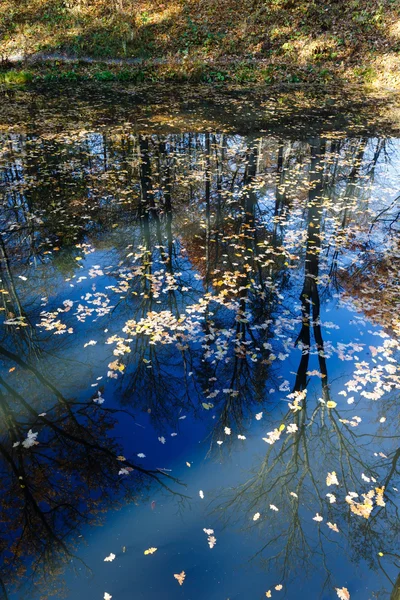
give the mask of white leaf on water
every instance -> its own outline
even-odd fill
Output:
[[[116,557],[116,555],[112,553],[111,553],[106,557],[104,558],[104,562],[112,562]]]

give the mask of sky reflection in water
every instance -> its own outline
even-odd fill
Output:
[[[310,136],[289,134],[179,133],[138,134],[129,124],[93,130],[11,133],[2,135],[0,272],[1,545],[0,598],[103,598],[106,592],[115,600],[173,598],[218,600],[250,598],[336,598],[349,592],[352,600],[399,598],[398,439],[398,317],[400,141],[394,138],[328,133]],[[174,575],[185,571],[182,587]]]

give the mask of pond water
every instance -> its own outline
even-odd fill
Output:
[[[235,128],[235,112],[247,104],[241,100],[229,112],[229,127],[217,112],[197,114],[192,105],[178,115],[173,106],[148,110],[133,99],[97,98],[72,106],[68,95],[8,98],[7,120],[0,130],[1,203],[0,208],[0,501],[0,599],[140,600],[172,599],[199,600],[334,598],[361,600],[400,599],[399,496],[399,318],[400,138],[380,125],[361,126],[359,111],[342,123],[342,113],[297,115],[265,107],[264,122],[250,114]]]

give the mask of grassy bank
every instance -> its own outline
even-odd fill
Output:
[[[204,83],[215,84],[222,87],[229,84],[261,84],[273,87],[284,87],[289,84],[323,86],[332,89],[357,87],[376,92],[400,89],[400,81],[387,79],[387,72],[385,81],[377,77],[377,72],[369,65],[353,66],[338,66],[322,64],[309,64],[301,66],[290,63],[271,64],[266,61],[252,60],[218,61],[208,62],[198,59],[194,60],[163,62],[144,61],[138,64],[97,62],[88,62],[77,60],[65,62],[61,59],[47,60],[31,62],[19,61],[12,63],[4,62],[0,67],[0,83],[7,86],[43,83],[80,82],[96,81],[101,82],[154,83],[158,82],[195,83]]]
[[[4,61],[2,79],[7,82],[57,77],[110,80],[153,81],[173,80],[223,82],[307,82],[311,80],[340,83],[352,81],[377,87],[400,88],[400,6],[398,0],[329,0],[325,2],[298,0],[166,0],[156,3],[137,0],[3,0],[0,5],[0,53]],[[86,56],[106,61],[111,58],[142,60],[140,64],[90,64],[78,62]],[[31,64],[28,58],[45,59],[55,54],[78,59],[74,64],[54,60],[40,66]],[[13,64],[7,64],[7,58],[12,58]]]

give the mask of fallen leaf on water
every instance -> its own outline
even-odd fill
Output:
[[[129,473],[133,471],[133,468],[129,467],[127,467],[119,470],[118,475],[129,475]]]
[[[184,571],[183,571],[179,574],[174,574],[174,578],[178,580],[179,585],[183,585],[183,583],[185,579],[186,575]]]
[[[202,403],[202,405],[205,410],[209,410],[213,408],[215,406],[211,403]]]
[[[329,400],[326,404],[329,409],[332,409],[336,407],[337,405],[337,403],[333,401]]]
[[[260,517],[261,516],[259,512],[255,513],[253,517],[253,521],[257,521]]]
[[[336,524],[333,524],[329,522],[327,522],[327,526],[332,530],[338,533],[339,533],[339,530]]]
[[[104,557],[104,562],[112,562],[116,557],[116,555],[112,553],[110,553],[110,555],[105,558]]]
[[[211,550],[215,545],[217,540],[216,540],[215,536],[212,536],[212,535],[207,538],[208,544]]]
[[[275,511],[279,511],[279,510],[275,505],[271,504],[270,507],[270,509]]]
[[[154,547],[150,547],[150,548],[144,551],[144,555],[149,555],[154,554],[157,550],[158,549]]]
[[[26,439],[22,442],[22,446],[27,449],[35,445],[37,445],[40,443],[36,441],[37,435],[38,437],[38,432],[34,432],[30,429],[28,432]]]
[[[313,520],[317,522],[319,522],[323,521],[323,517],[318,514],[320,513],[316,513],[315,517],[313,517]]]
[[[214,531],[213,529],[209,529],[203,528],[203,531],[207,534],[208,538],[207,537],[208,544],[211,550],[215,545],[217,540],[216,539],[214,535]]]
[[[335,485],[339,485],[339,483],[335,471],[331,472],[330,474],[329,471],[326,480],[326,485],[328,486]]]
[[[293,424],[289,424],[287,428],[287,433],[294,433],[298,431],[298,427],[294,422]]]
[[[266,593],[266,597],[269,598],[273,597],[272,596],[271,590],[268,590]]]
[[[279,591],[282,590],[283,586],[282,584],[279,584],[275,586],[275,590]]]
[[[343,587],[344,588],[335,588],[338,596],[340,599],[341,600],[350,600],[350,594],[347,588]]]
[[[110,593],[105,592],[104,595],[104,600],[110,600],[112,599],[112,595],[108,594]]]
[[[200,489],[199,494],[200,498],[203,499],[204,499],[204,492],[201,490]]]

